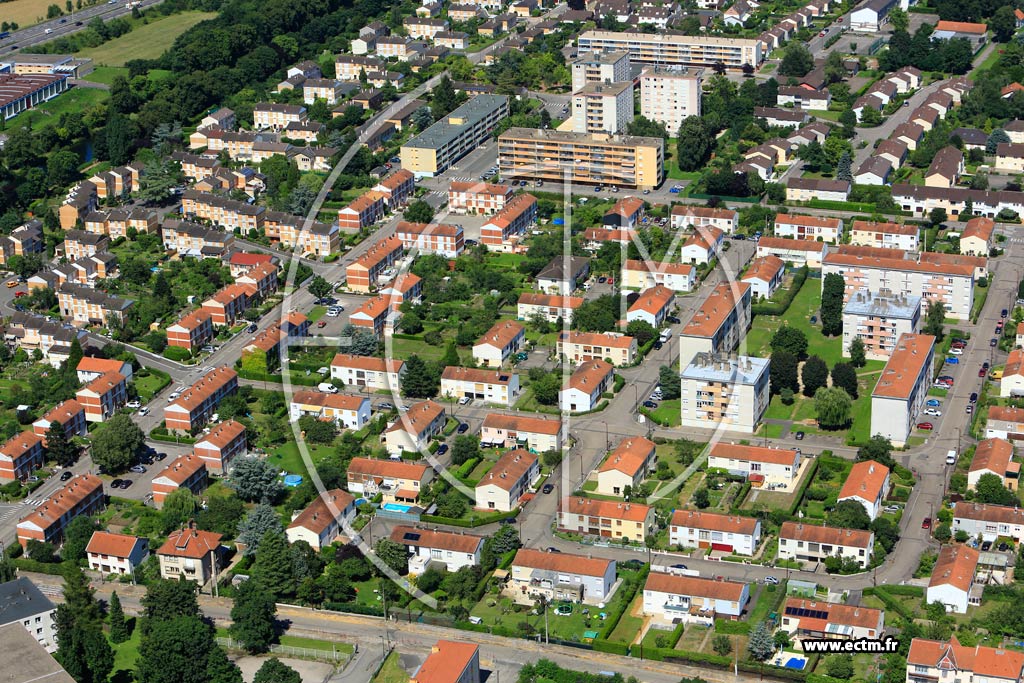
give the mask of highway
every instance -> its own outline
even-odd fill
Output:
[[[98,17],[107,20],[130,14],[131,10],[123,0],[111,1],[87,7],[65,16],[50,20],[12,32],[10,36],[0,41],[0,57],[21,50],[25,50],[32,47],[85,29],[90,21]],[[159,4],[163,0],[141,0],[138,6],[139,10]]]

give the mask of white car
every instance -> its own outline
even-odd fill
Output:
[[[767,576],[764,580],[764,584],[778,585],[779,581],[777,577],[771,576]]]
[[[952,355],[957,356],[962,355],[964,352],[964,348],[955,347],[950,349],[949,353]]]
[[[942,412],[938,410],[933,408],[929,408],[922,412],[926,415],[934,417],[938,417],[942,415]]]
[[[174,401],[176,399],[180,396],[179,392],[176,391],[171,393],[168,397],[168,402]]]
[[[464,396],[458,399],[458,405],[465,405],[469,404],[472,399],[468,396]]]
[[[145,406],[144,406],[139,409],[139,411],[138,415],[143,416],[147,415],[150,411],[149,407]]]
[[[329,317],[338,317],[341,313],[341,309],[332,307],[327,310],[326,315]]]
[[[133,400],[126,403],[126,407],[134,409],[140,408],[141,404],[139,400]]]

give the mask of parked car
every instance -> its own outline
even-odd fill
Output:
[[[449,450],[449,446],[446,444],[441,444],[438,448],[436,454],[439,455],[443,455]]]
[[[775,585],[779,585],[779,579],[774,576],[767,576],[764,580],[765,584]]]
[[[985,377],[986,371],[983,367],[982,369],[979,369],[978,373],[978,377]]]
[[[650,409],[656,409],[659,405],[653,401],[648,400],[643,402],[643,407]]]
[[[128,479],[124,479],[121,483],[119,488],[124,489],[126,489],[130,487],[133,483],[133,481]]]
[[[806,434],[802,431],[797,431],[793,437],[797,440],[803,440]]]
[[[974,405],[972,404],[968,404],[965,410],[966,414],[970,415],[973,414],[974,410]]]
[[[990,366],[989,362],[985,361],[987,362],[983,362],[982,367],[983,370],[987,370],[991,367]]]
[[[317,322],[317,328],[321,328],[326,327],[327,323],[325,320],[321,320]]]
[[[149,414],[150,410],[148,406],[142,406],[139,410],[139,415],[142,416]]]
[[[126,407],[134,409],[137,409],[141,407],[141,402],[137,400],[131,400],[126,403]]]
[[[959,364],[959,360],[958,358],[954,356],[955,357],[950,357],[945,360],[946,363],[950,365],[957,365]]]
[[[465,423],[460,423],[460,424],[456,430],[458,434],[463,434],[469,430],[469,425]]]
[[[930,416],[934,417],[938,417],[942,415],[941,411],[934,408],[929,408],[925,410],[924,409],[923,413]]]
[[[810,319],[810,323],[813,324],[817,323],[817,316],[811,316]]]
[[[140,474],[147,472],[146,468],[142,465],[135,465],[128,469],[132,472]]]
[[[929,422],[922,422],[917,424],[917,429],[927,431],[933,430],[933,424]]]
[[[961,355],[964,353],[964,349],[961,347],[954,347],[950,349],[950,354],[957,356]]]
[[[933,398],[927,400],[925,405],[929,407],[938,407],[941,405],[941,401],[937,399]]]
[[[60,481],[63,482],[70,480],[74,475],[70,470],[66,470],[68,471],[63,472],[60,477]]]
[[[978,395],[976,392],[972,392],[969,398],[970,403],[976,403],[978,399]]]
[[[1008,315],[1008,309],[1005,309],[1005,308],[1001,310],[1001,318],[1005,319]]]
[[[990,550],[992,546],[992,542],[990,541],[983,541],[981,548],[982,551],[988,551]]]
[[[545,483],[542,488],[542,492],[545,494],[550,494],[553,490],[554,488],[552,484],[548,483]]]
[[[950,383],[954,383],[954,379],[952,376],[944,375],[937,378],[941,381],[945,381]]]
[[[929,517],[925,517],[922,523],[922,529],[930,529],[932,524],[932,519]]]
[[[991,340],[990,338],[990,347],[996,347],[998,343],[998,341],[996,338],[992,338]]]

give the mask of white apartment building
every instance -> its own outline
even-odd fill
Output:
[[[866,357],[873,360],[888,360],[901,336],[905,334],[916,334],[921,327],[922,297],[911,295],[894,295],[888,291],[873,292],[863,289],[854,293],[844,305],[843,314],[843,357],[849,357],[850,346],[855,338],[860,338],[864,346]]]
[[[610,83],[589,82],[573,94],[571,100],[571,130],[577,133],[602,133],[613,134],[624,133],[634,117],[633,90],[632,81]]]
[[[788,263],[792,263],[794,267],[801,267],[806,264],[809,268],[821,268],[828,251],[827,245],[823,242],[810,241],[779,237],[762,237],[757,244],[756,257],[773,255]]]
[[[741,356],[734,358],[727,356],[698,352],[692,356],[691,360],[681,373],[681,426],[685,428],[718,429],[752,434],[757,428],[769,404],[769,359]]]
[[[339,353],[333,359],[330,368],[331,379],[339,381],[346,386],[357,387],[364,387],[375,390],[390,390],[397,391],[400,387],[400,380],[405,371],[405,361],[397,359],[387,359]]]
[[[851,245],[896,249],[907,251],[917,251],[919,247],[919,230],[918,226],[888,222],[858,221],[852,222],[850,240]]]
[[[761,524],[758,518],[735,515],[729,515],[696,510],[676,509],[672,516],[669,527],[669,544],[673,547],[706,549],[731,553],[737,555],[752,556],[756,551],[761,541]]]
[[[903,334],[899,339],[872,393],[871,435],[883,435],[899,447],[905,444],[916,424],[927,397],[927,393],[932,380],[935,340],[934,336],[919,334]]]
[[[636,62],[665,65],[687,65],[714,66],[719,63],[730,69],[738,69],[748,64],[757,69],[766,57],[760,40],[723,37],[710,35],[688,36],[675,33],[662,33],[618,32],[598,30],[588,30],[578,37],[578,47],[580,51],[628,50],[631,62]]]
[[[703,70],[678,67],[666,68],[656,66],[647,68],[640,75],[640,103],[641,115],[650,120],[664,125],[671,136],[675,136],[679,130],[684,119],[690,116],[701,116]]]
[[[779,533],[778,558],[808,562],[819,562],[831,556],[854,560],[862,569],[869,565],[874,545],[874,534],[870,531],[809,525],[797,522],[787,521],[782,526]]]
[[[553,295],[531,292],[525,292],[520,295],[517,304],[517,320],[529,320],[538,315],[549,322],[556,324],[560,318],[566,325],[570,324],[575,310],[583,304],[584,298],[565,295]]]
[[[447,366],[441,374],[440,396],[451,399],[472,399],[511,407],[519,397],[520,393],[519,377],[516,373],[494,370]]]
[[[631,80],[630,59],[627,51],[610,51],[585,53],[581,51],[578,57],[571,65],[573,93],[582,89],[589,82],[605,83],[617,83]]]

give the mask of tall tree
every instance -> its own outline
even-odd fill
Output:
[[[439,378],[429,365],[414,353],[406,362],[406,369],[402,383],[402,388],[405,395],[411,398],[431,398],[437,395],[439,388]]]
[[[157,623],[174,619],[178,617],[199,617],[199,610],[195,583],[190,581],[178,581],[166,579],[147,582],[146,592],[141,601],[144,617],[141,621],[141,627],[144,638],[148,633],[149,629]]]
[[[430,204],[423,200],[414,200],[408,205],[402,216],[408,221],[416,223],[423,223],[428,224],[432,222],[434,217],[434,209]]]
[[[403,575],[408,572],[408,554],[405,547],[386,538],[382,538],[375,545],[374,549],[375,553],[379,559],[396,573]]]
[[[211,650],[215,647],[212,629],[197,616],[176,616],[148,625],[148,632],[142,638],[136,668],[136,682],[141,683],[207,683],[207,667],[203,665],[208,662]]]
[[[128,467],[145,441],[145,435],[135,422],[127,414],[119,413],[107,420],[105,428],[93,437],[91,456],[94,462],[112,473],[122,472]]]
[[[237,665],[229,659],[222,648],[218,647],[212,647],[206,660],[206,679],[205,683],[243,683],[243,679],[240,671]]]
[[[125,617],[119,598],[115,590],[111,595],[108,612],[109,630],[109,635],[111,642],[117,644],[125,642],[129,638],[129,634]]]
[[[264,662],[253,678],[253,683],[302,683],[302,679],[298,672],[285,664],[275,657],[271,657]]]
[[[934,299],[929,301],[923,330],[925,334],[934,336],[938,342],[943,338],[944,334],[945,308],[942,302]]]
[[[828,525],[832,527],[863,530],[867,530],[871,524],[871,519],[863,505],[859,502],[855,500],[844,500],[837,503],[832,511],[828,516]]]
[[[842,389],[838,387],[820,387],[814,395],[816,416],[819,426],[827,430],[840,429],[849,425],[852,406],[852,401],[849,395]]]
[[[818,390],[827,385],[828,377],[828,368],[824,361],[820,357],[811,355],[804,364],[801,371],[801,381],[803,394],[808,397],[813,397]]]
[[[801,330],[783,324],[773,335],[770,344],[773,354],[778,351],[783,350],[787,351],[793,355],[799,360],[806,356],[808,345],[806,336]]]
[[[193,518],[200,507],[198,498],[187,488],[181,487],[168,494],[161,509],[162,524],[164,533],[169,533],[173,530],[180,528]]]
[[[451,80],[447,75],[444,75],[431,92],[431,114],[435,120],[439,119],[445,116],[457,107],[459,99]]]
[[[975,500],[981,503],[1007,506],[1014,505],[1019,505],[1019,500],[1016,494],[1005,487],[1000,476],[993,474],[982,474],[975,487]]]
[[[814,68],[814,57],[803,43],[799,41],[791,41],[787,47],[782,60],[778,68],[778,73],[783,76],[803,77]]]
[[[711,155],[714,145],[714,133],[700,116],[690,116],[683,120],[677,135],[677,151],[676,160],[681,171],[688,172],[700,170],[707,162]]]
[[[852,159],[850,154],[848,151],[844,151],[838,161],[836,168],[836,179],[851,182],[853,181],[852,164]]]
[[[261,503],[250,510],[243,520],[238,524],[238,541],[246,545],[243,555],[253,555],[258,551],[260,543],[266,534],[271,531],[284,532],[280,516],[273,507],[265,503]]]
[[[748,653],[752,659],[758,662],[765,662],[775,651],[775,645],[771,634],[764,621],[759,621],[751,632],[748,644]]]
[[[681,387],[681,383],[679,373],[674,367],[664,365],[659,368],[659,384],[664,400],[672,400],[680,397]]]
[[[820,312],[821,312],[822,332],[825,336],[837,336],[842,334],[843,324],[842,320],[843,310],[843,302],[845,291],[845,282],[843,276],[836,273],[828,273],[823,282],[822,298]]]
[[[779,349],[772,352],[770,362],[770,386],[772,394],[778,395],[785,389],[795,392],[799,391],[798,362],[795,356],[787,350]]]
[[[230,631],[232,637],[237,641],[251,654],[260,654],[268,651],[275,638],[275,627],[276,607],[273,595],[262,587],[257,579],[251,579],[242,583],[237,590],[230,615],[232,620]]]
[[[472,459],[480,456],[480,443],[478,437],[470,434],[463,434],[456,437],[452,445],[451,452],[452,464],[458,466]]]
[[[851,398],[856,399],[859,393],[857,381],[857,374],[852,364],[840,362],[835,364],[831,371],[832,385],[840,388],[844,390],[849,394]]]
[[[332,289],[332,284],[320,275],[315,275],[311,281],[307,288],[311,294],[315,297],[318,302],[320,301],[329,295]]]
[[[85,550],[95,531],[99,528],[94,518],[87,515],[79,515],[71,520],[65,528],[64,537],[64,542],[61,552],[62,559],[77,562],[84,559],[86,555]]]
[[[265,460],[254,456],[238,457],[233,462],[230,485],[242,500],[250,502],[259,501],[273,503],[284,492],[284,486],[279,477],[280,470]]]
[[[267,532],[260,541],[259,548],[253,568],[253,577],[259,580],[261,585],[274,596],[279,598],[294,593],[295,585],[292,562],[287,540],[283,532],[273,530]]]
[[[854,337],[850,344],[849,350],[850,362],[855,368],[863,367],[866,363],[866,350],[862,339],[859,335]]]

